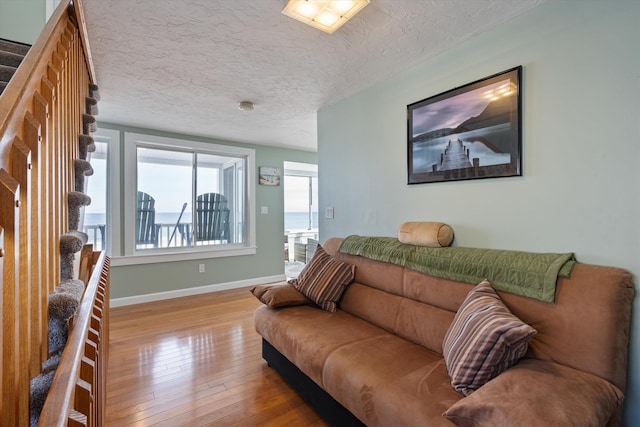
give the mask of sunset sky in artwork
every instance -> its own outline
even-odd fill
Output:
[[[483,111],[490,102],[485,95],[490,91],[495,91],[506,83],[507,85],[511,80],[507,79],[462,94],[420,107],[413,111],[413,119],[412,138],[427,132],[444,128],[455,128],[466,120],[479,114]]]

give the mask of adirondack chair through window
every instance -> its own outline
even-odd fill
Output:
[[[230,211],[227,206],[227,200],[225,196],[218,193],[206,193],[198,196],[196,200],[196,220],[197,222],[195,232],[196,238],[198,242],[209,241],[230,242],[230,228],[229,219]]]
[[[136,226],[135,230],[136,236],[136,245],[145,245],[152,244],[156,247],[158,247],[158,227],[155,223],[155,199],[146,193],[137,191]]]

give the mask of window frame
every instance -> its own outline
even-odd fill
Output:
[[[182,139],[165,137],[129,132],[125,132],[124,138],[123,161],[123,238],[122,242],[123,258],[118,261],[120,265],[165,262],[198,259],[250,255],[256,254],[256,247],[255,180],[255,149]],[[137,147],[142,147],[182,151],[195,151],[199,153],[212,154],[234,157],[242,157],[246,158],[244,213],[245,211],[246,239],[243,243],[238,243],[184,247],[161,248],[136,250],[135,246],[135,221],[137,182]]]

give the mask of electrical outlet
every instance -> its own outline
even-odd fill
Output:
[[[205,264],[199,264],[199,271],[200,273],[204,273],[205,271]]]

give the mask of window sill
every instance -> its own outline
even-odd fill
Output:
[[[257,251],[255,246],[251,247],[240,247],[211,250],[176,252],[166,253],[138,254],[126,256],[111,257],[111,266],[121,266],[138,265],[190,260],[205,259],[228,257],[238,256],[255,255]]]

